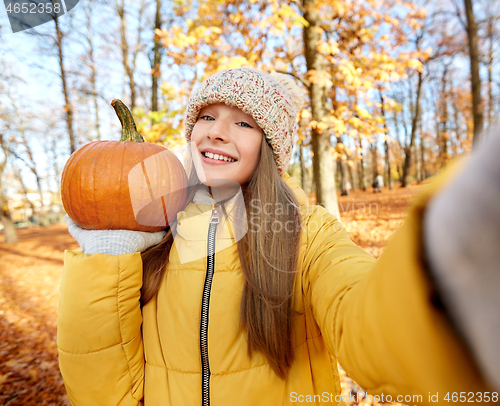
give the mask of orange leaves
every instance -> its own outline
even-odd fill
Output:
[[[56,340],[57,296],[62,267],[62,256],[65,249],[76,249],[78,245],[69,234],[65,225],[59,224],[44,228],[18,229],[20,242],[7,246],[0,242],[0,404],[13,406],[46,405],[69,406],[61,376],[58,368]]]

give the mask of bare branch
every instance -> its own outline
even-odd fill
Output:
[[[291,72],[288,72],[280,70],[276,70],[277,73],[287,74],[290,75],[301,82],[308,90],[310,86],[310,85],[309,81],[300,77],[296,74]]]

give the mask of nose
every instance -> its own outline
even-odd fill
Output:
[[[212,140],[219,140],[227,143],[229,136],[229,127],[227,121],[222,118],[217,118],[210,127],[207,132],[207,137]]]

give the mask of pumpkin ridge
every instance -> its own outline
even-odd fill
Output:
[[[91,176],[92,186],[92,192],[87,194],[91,202],[89,206],[95,208],[96,206],[95,193],[96,189],[95,182],[95,173],[98,161],[97,157],[98,157],[100,152],[107,146],[104,142],[103,144],[99,145],[100,149],[92,148],[92,164],[90,168],[89,175]],[[91,215],[88,210],[84,210],[86,220],[88,224],[93,224],[95,219]]]
[[[99,203],[96,200],[96,190],[100,190],[96,188],[96,170],[98,170],[97,166],[99,162],[98,158],[102,151],[107,149],[107,143],[102,143],[98,149],[94,148],[92,149],[94,153],[93,156],[91,169],[89,172],[91,176],[92,184],[92,192],[90,193],[91,207],[98,209],[97,213],[102,208],[96,205]],[[89,216],[88,210],[85,210],[85,215],[87,219],[88,224],[94,224],[98,219],[93,216],[90,219]],[[95,212],[93,209],[92,211],[94,214]]]
[[[120,200],[125,204],[127,204],[130,200],[130,196],[129,196],[124,197],[121,195],[127,190],[129,195],[130,195],[130,192],[128,183],[128,179],[127,178],[127,183],[125,188],[122,188],[123,174],[123,170],[119,171],[119,179],[117,183],[119,188],[118,193],[119,197],[120,195]],[[123,168],[124,166],[125,159],[126,155],[126,151],[128,147],[128,142],[126,141],[124,142],[123,143],[123,148],[120,167]],[[122,222],[122,216],[123,212],[121,209],[121,204],[118,209],[118,217],[120,222]],[[128,177],[128,172],[127,175]]]

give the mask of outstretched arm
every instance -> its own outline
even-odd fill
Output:
[[[410,395],[420,395],[422,404],[437,404],[429,401],[429,394],[433,395],[439,392],[439,404],[450,404],[444,400],[447,392],[484,392],[488,390],[468,349],[451,323],[447,314],[439,302],[438,295],[430,274],[423,246],[423,217],[429,200],[448,180],[442,177],[422,193],[411,209],[402,227],[396,232],[378,261],[355,245],[335,218],[319,206],[309,219],[307,237],[309,242],[307,282],[303,284],[308,287],[307,295],[329,351],[337,357],[340,363],[352,377],[371,394]]]

